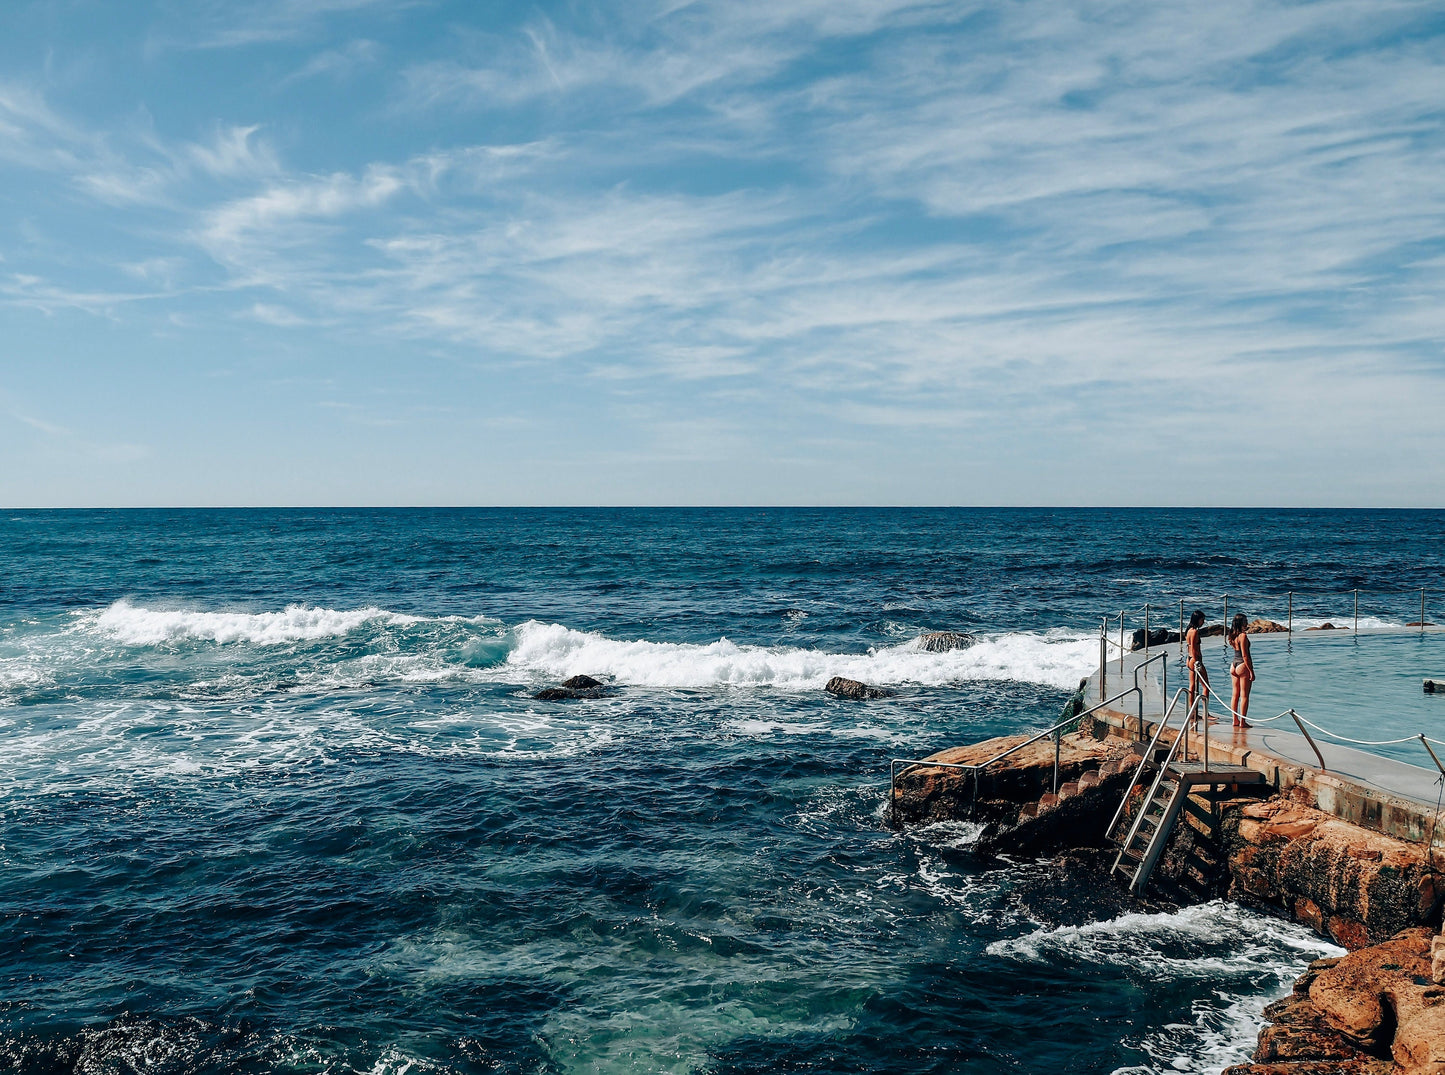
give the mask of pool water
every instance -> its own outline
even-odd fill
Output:
[[[1373,741],[1396,739],[1421,733],[1445,741],[1445,695],[1423,693],[1422,680],[1433,677],[1445,679],[1445,630],[1426,630],[1309,632],[1250,636],[1256,675],[1248,709],[1252,721],[1258,722],[1290,708],[1314,724],[1351,739]],[[1228,670],[1231,658],[1222,653],[1222,639],[1209,639],[1204,652],[1216,691],[1227,699],[1231,688]],[[1359,748],[1409,763],[1433,769],[1433,762],[1418,742]]]

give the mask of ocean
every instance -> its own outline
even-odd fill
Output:
[[[1092,921],[1087,891],[1060,921],[1041,918],[1022,894],[1047,866],[975,859],[967,823],[893,832],[884,821],[888,761],[999,734],[1045,728],[1097,660],[1100,617],[1173,624],[1179,609],[1229,592],[1231,608],[1279,619],[1293,589],[1297,621],[1346,616],[1355,587],[1370,625],[1416,619],[1420,587],[1445,617],[1445,512],[870,509],[0,511],[0,1065],[22,1072],[560,1072],[1214,1072],[1249,1055],[1260,1009],[1330,946],[1301,926],[1226,903]],[[548,703],[530,695],[580,672],[606,681],[606,697]],[[837,673],[898,691],[892,700],[844,702],[821,689]],[[971,631],[977,643],[949,654],[924,653],[916,638],[932,630]]]

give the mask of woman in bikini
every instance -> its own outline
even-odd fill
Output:
[[[1233,683],[1231,708],[1234,712],[1234,726],[1246,728],[1251,727],[1244,718],[1247,713],[1251,685],[1255,678],[1245,617],[1241,612],[1233,617],[1228,635],[1228,643],[1235,651],[1230,671]]]
[[[1188,711],[1193,714],[1196,697],[1201,688],[1208,685],[1208,674],[1203,661],[1200,630],[1205,622],[1205,614],[1200,610],[1195,610],[1191,615],[1185,635],[1187,663],[1189,673],[1188,692]]]

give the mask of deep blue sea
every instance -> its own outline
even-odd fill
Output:
[[[1420,587],[1445,589],[1445,513],[1078,510],[593,510],[0,511],[0,1067],[27,1072],[707,1072],[1212,1072],[1249,1054],[1260,1008],[1328,946],[1301,927],[1223,903],[1076,925],[1035,919],[1016,894],[1039,864],[976,861],[967,824],[893,833],[883,820],[889,758],[1046,725],[1097,658],[1100,617],[1156,602],[1172,624],[1179,599],[1231,593],[1231,606],[1280,619],[1293,589],[1298,620],[1345,616],[1355,586],[1371,623],[1416,619]],[[579,672],[614,686],[603,699],[545,704],[529,695]],[[846,703],[820,689],[836,673],[897,689],[894,700]],[[970,630],[979,642],[955,653],[926,654],[914,640],[928,630]]]

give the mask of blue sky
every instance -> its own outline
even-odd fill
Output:
[[[1166,504],[1445,505],[1445,16],[1438,4],[1370,2],[970,3],[838,0],[522,4],[433,0],[9,1],[0,20],[0,499],[16,505],[323,504]]]

